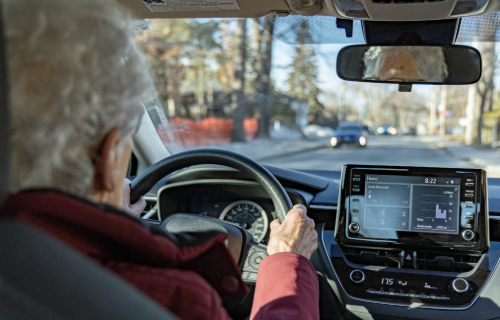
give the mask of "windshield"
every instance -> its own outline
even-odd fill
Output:
[[[498,77],[495,73],[497,29],[500,24],[499,14],[494,13],[483,16],[463,18],[456,43],[475,47],[481,52],[483,60],[483,76],[478,84],[463,86],[436,86],[414,85],[411,93],[399,92],[398,85],[348,82],[337,78],[336,61],[338,52],[347,45],[364,43],[360,21],[355,21],[352,38],[346,37],[345,30],[335,28],[335,17],[269,16],[257,19],[184,19],[148,20],[149,30],[138,32],[135,39],[137,46],[147,57],[154,86],[146,103],[148,112],[165,146],[173,153],[201,147],[219,148],[238,152],[264,164],[300,170],[341,170],[342,165],[350,163],[384,165],[484,168],[490,177],[500,177],[500,155],[496,148],[500,115],[500,95],[498,91]],[[351,134],[336,136],[343,131],[358,131]],[[341,125],[342,122],[354,122],[360,125]]]

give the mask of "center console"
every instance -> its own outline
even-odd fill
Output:
[[[447,307],[454,308],[465,307],[473,302],[487,281],[494,265],[484,257],[489,247],[486,171],[476,169],[425,168],[421,167],[389,167],[358,165],[345,165],[342,172],[335,228],[335,243],[330,250],[332,265],[344,289],[351,297],[371,301],[428,307]]]

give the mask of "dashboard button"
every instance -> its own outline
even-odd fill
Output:
[[[359,213],[359,210],[357,209],[352,209],[351,212],[355,213]]]
[[[462,234],[463,239],[467,241],[469,241],[473,240],[475,235],[473,231],[471,230],[465,230]]]
[[[363,283],[365,280],[365,274],[360,270],[355,270],[350,273],[350,279],[353,283],[358,284]]]
[[[470,286],[467,280],[460,278],[456,279],[452,282],[452,289],[457,293],[464,293],[468,291]]]
[[[466,186],[474,186],[474,183],[466,182],[468,183],[465,183]]]
[[[353,178],[353,181],[360,181],[360,178]]]
[[[358,188],[353,188],[352,191],[354,192],[358,192],[361,190]]]
[[[417,267],[417,254],[415,251],[411,252],[412,251],[405,252],[404,250],[402,251],[401,252],[401,267],[404,268],[412,268],[416,269]]]
[[[360,225],[357,223],[351,223],[349,226],[349,231],[354,232],[352,233],[356,233],[359,232],[360,228]]]
[[[464,197],[472,197],[475,195],[473,194],[468,193],[464,195],[466,196]]]
[[[472,208],[475,206],[471,205],[467,204],[466,206],[465,204],[465,208]]]

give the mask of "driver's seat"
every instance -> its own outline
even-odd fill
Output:
[[[171,320],[177,318],[168,311],[106,269],[102,267],[45,233],[33,227],[16,221],[0,220],[0,319],[86,319],[114,319],[118,320],[151,319]],[[7,192],[8,174],[8,132],[9,128],[8,115],[6,64],[2,28],[2,12],[0,3],[0,206]]]
[[[77,320],[100,319],[132,320],[141,319],[151,319],[172,320],[177,318],[143,294],[110,272],[57,240],[35,228],[19,222],[2,220],[0,226],[0,319],[73,319]]]

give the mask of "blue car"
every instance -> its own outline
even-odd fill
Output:
[[[367,137],[366,139],[367,134],[360,123],[352,122],[345,122],[340,124],[335,132],[335,135],[331,138],[330,143],[333,148],[338,147],[343,144],[354,144],[360,147],[366,147],[367,143]]]

